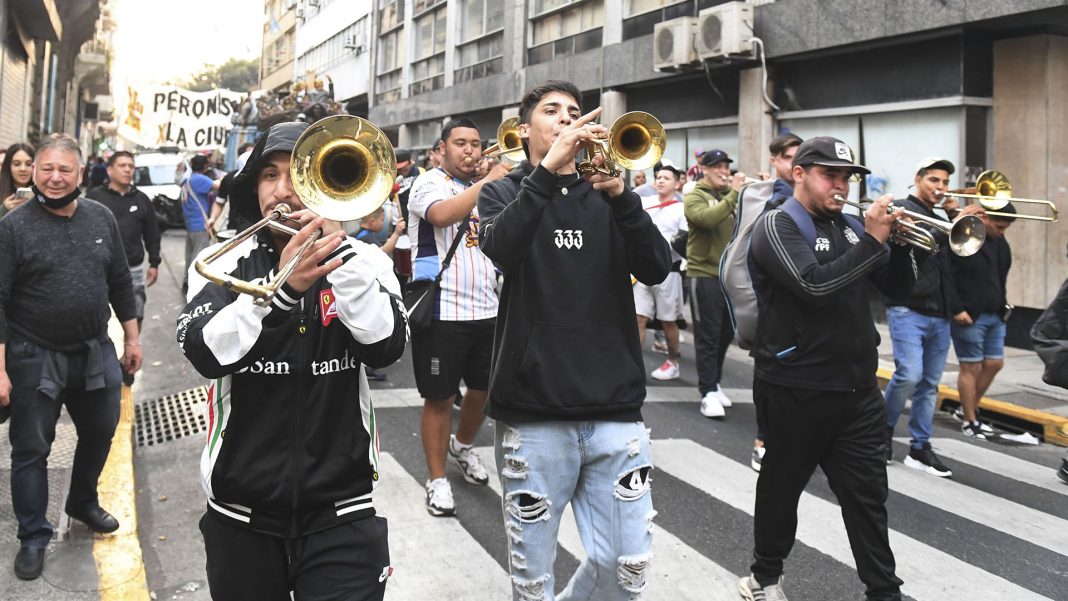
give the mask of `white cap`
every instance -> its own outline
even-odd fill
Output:
[[[924,169],[937,168],[945,170],[948,174],[952,175],[955,170],[953,163],[947,159],[945,159],[938,157],[926,157],[919,162],[915,171],[917,174]]]

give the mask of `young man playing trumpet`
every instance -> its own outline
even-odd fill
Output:
[[[437,517],[455,515],[455,504],[450,483],[445,477],[446,457],[452,458],[469,484],[488,484],[488,474],[471,448],[483,420],[495,320],[498,308],[495,267],[479,249],[479,214],[474,205],[484,184],[507,175],[509,168],[496,164],[478,183],[473,183],[481,156],[481,139],[476,125],[468,119],[452,119],[444,126],[441,136],[441,165],[418,176],[409,195],[409,235],[413,245],[413,281],[436,278],[456,236],[463,236],[448,267],[441,275],[431,327],[412,336],[412,356],[417,388],[424,400],[421,434],[429,475],[426,485],[426,506],[429,513]],[[468,387],[461,404],[456,435],[450,436],[453,401],[461,381]]]
[[[513,599],[586,599],[621,600],[633,598],[645,588],[651,544],[650,522],[654,514],[648,477],[652,467],[649,438],[640,413],[646,393],[644,363],[636,329],[630,274],[646,285],[657,285],[667,277],[671,264],[669,245],[620,176],[578,174],[575,157],[592,142],[606,136],[607,128],[593,123],[602,109],[581,115],[579,90],[570,82],[547,81],[530,90],[521,101],[519,133],[528,157],[505,178],[486,185],[479,196],[482,249],[505,273],[494,346],[488,413],[495,421],[495,455],[502,485],[505,525],[510,550]],[[562,592],[555,596],[553,569],[560,521],[568,502],[572,504],[587,556]]]

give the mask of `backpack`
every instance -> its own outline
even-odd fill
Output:
[[[1030,331],[1030,336],[1035,350],[1045,365],[1042,380],[1048,384],[1068,388],[1068,280],[1066,280],[1049,306],[1034,323]]]
[[[791,217],[798,227],[802,237],[810,247],[814,246],[816,237],[815,225],[811,216],[795,198],[791,197],[775,209],[768,208],[768,201],[772,198],[776,180],[771,179],[746,185],[741,191],[736,208],[734,232],[721,257],[719,268],[719,277],[735,333],[735,340],[742,350],[750,350],[755,343],[759,309],[756,291],[754,287],[749,254],[750,240],[756,224],[760,217],[770,210],[781,210]],[[855,216],[842,213],[850,226],[857,232],[864,232],[863,223]]]

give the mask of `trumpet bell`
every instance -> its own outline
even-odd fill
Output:
[[[332,221],[353,221],[372,213],[389,198],[396,175],[396,160],[392,145],[382,131],[367,120],[352,115],[337,115],[322,119],[308,128],[298,139],[292,153],[291,176],[295,192],[305,206],[317,215]]]
[[[981,219],[972,215],[966,215],[956,220],[948,232],[950,250],[959,256],[970,256],[979,251],[985,241],[986,235],[986,228]]]
[[[502,156],[514,163],[518,163],[525,159],[525,153],[522,147],[522,142],[518,129],[519,121],[518,117],[510,117],[502,122],[497,131],[497,143],[487,149],[482,155],[486,157],[493,157]]]
[[[618,167],[631,170],[643,170],[653,166],[661,159],[666,147],[666,132],[659,120],[651,114],[640,111],[632,111],[621,116],[613,123],[609,132],[609,153]]]

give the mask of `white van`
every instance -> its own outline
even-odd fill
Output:
[[[184,218],[180,202],[180,188],[175,182],[176,166],[186,160],[177,149],[164,149],[143,151],[135,155],[135,169],[133,184],[150,198],[155,209],[161,230],[168,228],[185,228]]]

